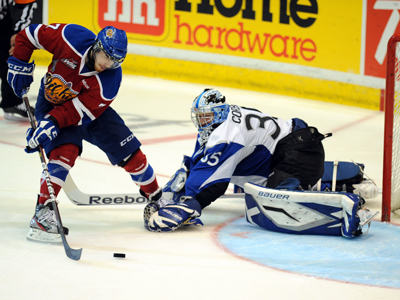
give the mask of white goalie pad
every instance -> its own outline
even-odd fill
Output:
[[[354,194],[349,193],[327,192],[295,191],[291,191],[271,189],[246,182],[244,187],[245,191],[246,209],[246,218],[248,222],[266,229],[281,232],[303,234],[336,235],[342,235],[346,237],[354,237],[361,234],[359,227],[359,220],[357,213],[359,206],[360,197]]]

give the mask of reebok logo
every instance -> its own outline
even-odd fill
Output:
[[[97,205],[110,204],[122,204],[141,203],[145,203],[150,202],[144,197],[139,197],[135,198],[127,195],[119,197],[111,198],[113,197],[105,197],[103,198],[99,196],[90,196],[89,204],[92,205],[99,204]]]

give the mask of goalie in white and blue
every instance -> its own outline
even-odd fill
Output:
[[[321,178],[333,182],[332,173],[330,179],[324,175],[324,150],[321,141],[331,134],[321,135],[315,127],[308,126],[303,120],[296,118],[285,121],[254,109],[227,104],[223,95],[215,89],[207,89],[194,99],[191,110],[192,120],[199,133],[194,152],[191,157],[185,155],[181,166],[164,188],[162,196],[159,200],[147,205],[144,212],[145,226],[148,230],[162,232],[175,230],[183,225],[203,225],[199,219],[203,209],[224,194],[230,182],[246,190],[246,216],[251,223],[267,229],[289,233],[335,235],[353,237],[361,234],[361,227],[370,222],[374,214],[360,204],[361,197],[351,193],[361,188],[352,185],[358,181],[346,181],[343,175],[336,177],[332,187],[340,183],[342,190],[350,189],[350,193],[301,192],[302,187],[315,187]],[[361,169],[357,164],[337,163],[334,174],[340,174],[343,167],[350,166],[359,173]],[[350,183],[346,188],[343,183]],[[276,197],[265,196],[269,194]]]
[[[285,121],[254,109],[241,107],[237,105],[229,105],[224,97],[217,89],[206,89],[193,100],[191,111],[191,118],[198,131],[198,136],[192,156],[185,156],[182,166],[163,190],[163,198],[145,207],[144,215],[145,227],[152,231],[172,231],[186,224],[202,225],[198,218],[204,208],[208,206],[226,192],[230,182],[243,188],[246,182],[253,182],[260,185],[274,188],[279,185],[282,180],[289,177],[296,177],[303,186],[314,185],[323,175],[324,153],[321,141],[325,138],[315,127],[310,127],[303,121],[296,118]]]

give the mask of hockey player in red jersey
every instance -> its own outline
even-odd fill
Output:
[[[127,49],[127,37],[124,31],[110,26],[103,29],[96,35],[84,27],[72,24],[36,24],[28,27],[17,35],[14,53],[8,60],[8,81],[17,96],[21,98],[24,90],[28,89],[33,80],[34,62],[29,62],[33,51],[37,49],[44,49],[53,55],[47,71],[41,82],[35,110],[35,115],[38,125],[36,130],[29,129],[27,133],[27,152],[35,152],[41,144],[49,159],[48,168],[56,196],[61,190],[69,171],[82,151],[82,141],[85,140],[97,146],[106,153],[111,163],[124,168],[139,187],[142,194],[150,199],[157,199],[161,194],[154,172],[140,148],[141,144],[121,118],[110,106],[118,93],[122,77],[121,65],[126,57]],[[31,240],[50,242],[61,242],[53,212],[48,189],[42,173],[39,197],[35,214],[30,223],[31,228],[27,238]]]

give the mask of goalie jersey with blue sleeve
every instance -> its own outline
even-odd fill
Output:
[[[227,120],[214,129],[206,143],[202,143],[201,137],[197,138],[195,150],[190,160],[189,173],[185,186],[185,195],[196,198],[204,208],[224,193],[230,182],[241,187],[247,182],[265,186],[271,170],[271,163],[273,154],[278,142],[292,131],[292,120],[286,121],[252,109],[231,105]]]

